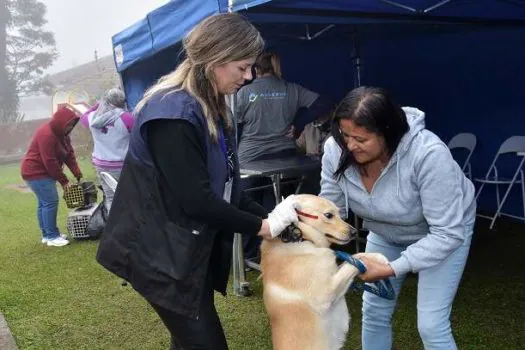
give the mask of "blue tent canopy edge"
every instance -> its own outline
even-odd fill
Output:
[[[463,23],[483,25],[516,26],[525,26],[525,2],[513,0],[469,0],[460,2],[429,0],[401,0],[395,1],[363,0],[359,1],[333,0],[316,1],[312,0],[282,0],[278,1],[264,0],[172,0],[165,5],[149,13],[146,18],[112,37],[117,69],[121,72],[138,61],[146,59],[158,52],[180,41],[194,25],[204,18],[214,13],[232,11],[245,11],[253,22],[306,23],[319,23],[342,24],[420,21],[442,23]]]

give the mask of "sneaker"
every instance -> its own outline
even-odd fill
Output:
[[[46,243],[50,240],[47,238],[42,238],[41,243],[44,244],[48,244]],[[61,235],[58,237],[64,238],[62,239],[67,239],[67,235],[63,234],[59,234]]]
[[[54,246],[58,247],[67,245],[69,242],[68,240],[61,237],[57,237],[57,238],[50,240],[47,241],[47,246]]]

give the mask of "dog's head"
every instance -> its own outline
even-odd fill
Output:
[[[296,199],[299,205],[298,214],[299,222],[297,226],[302,232],[303,239],[313,242],[316,246],[323,247],[328,247],[332,243],[339,245],[343,245],[347,244],[356,237],[357,230],[347,223],[340,217],[338,208],[334,203],[326,199],[312,195],[303,194],[301,195],[296,195]]]

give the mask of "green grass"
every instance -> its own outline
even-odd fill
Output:
[[[0,167],[0,310],[5,316],[20,349],[167,349],[169,342],[168,333],[149,306],[129,287],[121,287],[121,281],[98,265],[95,261],[97,242],[73,242],[65,248],[46,247],[41,244],[35,216],[35,199],[32,193],[21,193],[6,186],[21,183],[18,165]],[[525,342],[525,230],[523,225],[502,223],[496,231],[488,231],[483,221],[478,224],[467,268],[454,305],[452,320],[454,333],[460,349],[523,349]],[[248,276],[254,291],[254,296],[246,298],[216,296],[216,302],[231,349],[270,349],[270,332],[261,297],[261,282],[257,280],[257,274],[252,272]],[[416,277],[410,275],[403,289],[394,321],[395,349],[422,349],[417,331],[416,318]],[[347,299],[353,321],[347,349],[360,349],[360,296],[352,293]],[[87,179],[94,179],[94,171],[86,160],[80,164]],[[61,203],[59,215],[60,226],[63,231],[68,209]]]

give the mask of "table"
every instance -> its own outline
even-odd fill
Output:
[[[246,163],[241,166],[240,173],[244,176],[262,176],[271,178],[275,196],[277,204],[281,201],[281,177],[284,175],[299,175],[304,176],[305,173],[319,169],[320,171],[321,163],[320,157],[316,156],[297,156],[293,157],[281,158],[262,160],[258,160]]]
[[[289,176],[300,175],[301,179],[298,182],[299,184],[296,190],[297,193],[304,178],[305,174],[311,171],[320,170],[321,164],[321,159],[317,156],[295,156],[293,157],[279,158],[253,161],[242,165],[240,171],[242,177],[249,177],[253,176],[270,177],[274,193],[277,204],[281,201],[281,185],[286,182],[282,182],[282,176]],[[233,246],[233,284],[234,294],[240,296],[247,296],[251,294],[245,274],[245,265],[254,269],[260,271],[260,266],[253,262],[244,259],[243,252],[242,235],[235,232]],[[255,189],[261,189],[266,186],[262,186]]]

